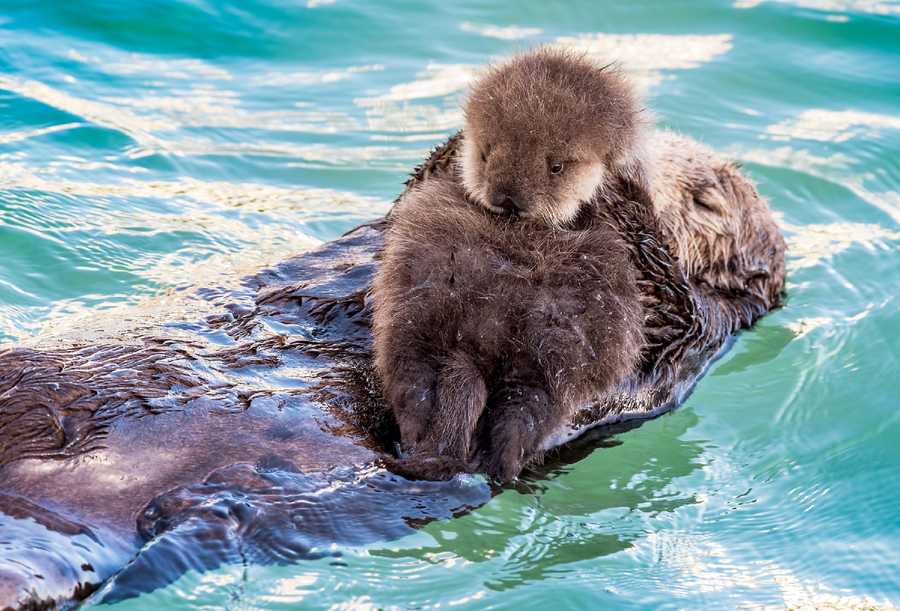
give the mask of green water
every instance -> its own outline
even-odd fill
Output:
[[[65,321],[276,261],[384,213],[412,165],[461,122],[457,104],[475,65],[537,42],[557,41],[621,60],[642,84],[659,120],[739,159],[777,212],[790,244],[788,304],[741,337],[680,410],[619,436],[620,442],[519,491],[509,490],[468,516],[434,523],[399,541],[341,550],[344,557],[283,566],[234,566],[203,574],[188,573],[170,587],[118,604],[118,608],[480,607],[515,608],[718,608],[798,605],[812,601],[900,603],[900,3],[885,0],[822,0],[718,2],[523,3],[236,0],[3,2],[0,26],[0,342],[19,342]]]

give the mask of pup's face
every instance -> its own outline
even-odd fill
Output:
[[[636,97],[627,81],[617,71],[595,65],[583,57],[562,51],[545,48],[521,55],[492,69],[473,86],[465,107],[465,123],[460,165],[463,183],[470,197],[494,213],[532,220],[560,228],[575,219],[583,205],[614,176],[632,172],[638,161],[640,127]]]
[[[607,171],[603,160],[587,147],[578,142],[558,143],[554,146],[538,140],[526,141],[516,138],[517,134],[499,130],[490,133],[467,124],[464,134],[462,157],[463,182],[470,197],[494,213],[527,219],[533,219],[551,226],[563,226],[575,218],[584,202],[588,202],[604,183]]]

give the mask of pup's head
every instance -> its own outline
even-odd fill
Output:
[[[576,217],[582,204],[617,176],[643,181],[641,157],[643,122],[639,100],[627,79],[616,68],[595,64],[584,56],[563,50],[546,47],[522,54],[489,69],[474,85],[464,106],[465,120],[461,166],[463,183],[470,197],[493,212],[520,216],[555,226],[562,226]]]

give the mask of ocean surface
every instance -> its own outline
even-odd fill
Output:
[[[458,103],[478,65],[537,43],[554,42],[620,61],[640,83],[661,124],[693,136],[740,161],[774,208],[789,242],[788,303],[740,337],[679,410],[621,435],[584,459],[501,495],[466,516],[431,523],[402,540],[341,549],[341,563],[328,558],[283,566],[232,566],[205,573],[188,572],[171,586],[119,603],[112,608],[294,609],[299,608],[754,608],[825,604],[900,603],[900,3],[888,0],[826,0],[703,2],[372,2],[368,0],[93,0],[41,2],[6,0],[0,9],[0,344],[22,342],[53,329],[221,276],[235,277],[302,251],[384,213],[413,165],[462,122]]]

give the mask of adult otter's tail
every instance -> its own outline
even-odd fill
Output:
[[[432,424],[433,446],[441,454],[445,454],[463,461],[468,459],[477,423],[486,405],[487,399],[487,388],[481,372],[469,356],[461,351],[454,351],[446,361],[438,376],[438,408],[434,411]]]

